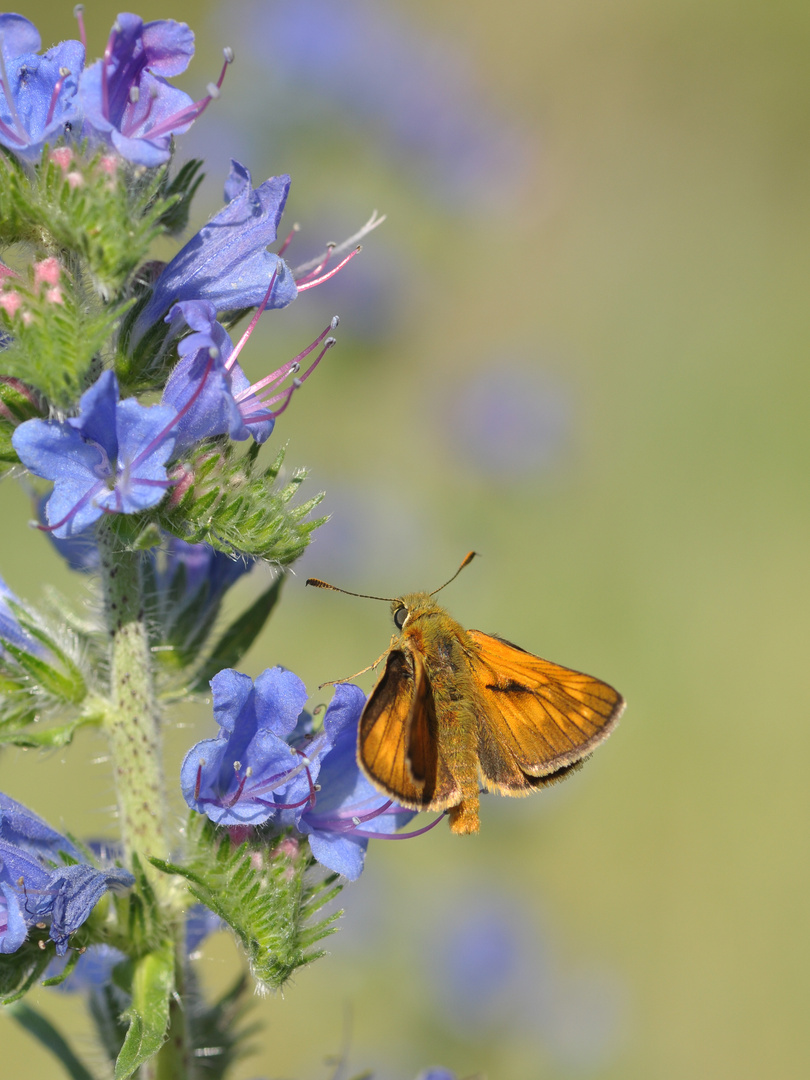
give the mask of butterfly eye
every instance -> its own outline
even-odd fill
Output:
[[[397,628],[402,629],[409,613],[407,608],[405,606],[398,608],[394,615],[394,621]]]

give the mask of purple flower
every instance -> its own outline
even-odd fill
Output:
[[[146,509],[160,502],[169,483],[165,466],[175,446],[172,428],[176,415],[175,410],[163,405],[143,406],[132,397],[119,402],[118,383],[113,372],[105,371],[94,385],[81,396],[79,416],[62,421],[34,419],[21,424],[13,434],[12,443],[21,460],[34,474],[55,482],[46,507],[49,526],[59,538],[82,533],[105,512],[132,513]]]
[[[310,375],[334,340],[325,336],[339,324],[337,318],[298,356],[255,384],[250,384],[237,359],[264,307],[260,305],[253,322],[235,348],[226,330],[216,321],[216,309],[212,303],[205,301],[186,301],[174,305],[165,319],[175,329],[184,322],[194,331],[179,341],[178,350],[180,360],[171,372],[161,401],[178,410],[178,421],[174,432],[176,439],[175,456],[203,439],[225,434],[236,440],[244,440],[251,434],[257,443],[263,443],[272,433],[276,417],[286,408],[292,394]],[[289,375],[299,372],[301,361],[323,341],[323,348],[304,374],[283,390],[278,388]],[[272,410],[268,407],[280,401],[281,405]]]
[[[83,67],[85,50],[81,42],[69,40],[53,47],[42,56],[38,55],[41,44],[40,35],[30,21],[17,14],[0,14],[0,50],[3,62],[0,68],[0,143],[27,161],[37,161],[46,142],[53,143],[72,126],[77,126],[81,114],[77,90],[78,81]]]
[[[185,245],[160,274],[151,297],[135,321],[131,337],[132,346],[177,303],[189,300],[203,300],[212,303],[216,312],[256,307],[262,302],[271,280],[275,274],[275,284],[267,305],[270,309],[284,307],[297,297],[297,289],[290,270],[279,256],[266,250],[267,245],[275,241],[279,222],[286,202],[290,181],[287,175],[269,178],[256,189],[252,189],[250,171],[233,160],[225,188],[226,206]]]
[[[170,20],[161,20],[145,23],[136,15],[121,13],[113,26],[103,59],[91,65],[83,72],[78,91],[84,108],[84,133],[113,147],[123,158],[137,165],[155,167],[168,161],[171,155],[171,136],[185,132],[201,110],[188,95],[168,83],[166,77],[182,74],[194,53],[194,35],[187,25]]]
[[[305,685],[291,672],[278,667],[265,671],[254,681],[231,668],[220,672],[211,681],[215,718],[220,726],[219,736],[196,744],[186,755],[181,770],[181,786],[187,804],[219,825],[240,826],[261,824],[271,818],[281,820],[281,811],[298,809],[299,814],[312,793],[312,786],[318,770],[318,761],[285,740],[296,729],[307,695]]]
[[[71,842],[10,797],[0,793],[0,953],[14,953],[24,942],[31,926],[41,922],[50,923],[50,936],[60,957],[66,953],[70,936],[85,922],[103,894],[110,889],[118,890],[132,887],[135,878],[126,870],[115,867],[100,870],[83,861],[79,852]],[[62,855],[76,861],[64,866]]]

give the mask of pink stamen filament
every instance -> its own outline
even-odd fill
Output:
[[[252,334],[259,319],[269,303],[277,279],[281,261],[277,260],[266,292],[260,304],[245,331],[225,363],[225,369],[230,370],[236,362],[239,355]]]
[[[358,247],[351,252],[336,266],[332,270],[313,280],[309,280],[310,275],[306,275],[304,279],[295,282],[299,292],[318,286],[333,277],[354,257],[363,249],[359,244]]]
[[[60,71],[60,77],[55,84],[45,123],[46,127],[52,121],[59,95],[66,79],[71,73],[69,69],[63,68]]]
[[[359,830],[353,831],[353,835],[371,839],[392,840],[402,840],[416,837],[425,833],[433,829],[443,818],[446,814],[446,810],[440,814],[431,822],[427,825],[417,830],[413,830],[408,832],[386,833],[377,833],[369,831]]]
[[[209,92],[205,97],[181,110],[171,116],[145,133],[143,137],[151,139],[158,138],[166,134],[170,134],[180,125],[193,122],[201,115],[213,99],[219,96],[219,91],[224,80],[225,73],[232,59],[232,54],[227,54],[219,77],[216,83],[208,88]]]
[[[74,16],[77,20],[79,29],[80,39],[86,52],[87,47],[86,30],[83,16],[84,10],[84,4],[77,4],[74,8],[73,12]]]
[[[234,399],[237,403],[254,394],[261,396],[258,392],[268,387],[276,387],[279,383],[284,381],[291,372],[300,370],[302,360],[318,347],[330,330],[337,330],[340,321],[336,314],[325,330],[321,331],[312,343],[291,360],[240,393],[236,395]],[[301,382],[310,376],[321,359],[320,355],[315,363],[302,378]]]
[[[288,235],[281,245],[277,253],[279,256],[283,255],[290,244],[295,234],[299,231],[300,227],[298,224],[294,224],[293,227]]]

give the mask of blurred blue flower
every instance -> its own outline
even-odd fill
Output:
[[[411,25],[391,6],[368,0],[300,0],[287,4],[246,3],[237,8],[238,23],[234,26],[234,8],[228,8],[228,32],[237,45],[238,52],[271,72],[282,85],[275,95],[284,107],[252,120],[299,130],[313,114],[333,126],[335,109],[343,109],[352,128],[364,123],[369,127],[374,144],[409,168],[425,172],[424,193],[449,201],[456,210],[466,205],[476,209],[507,204],[525,183],[531,164],[533,138],[504,111],[496,108],[478,81],[462,48],[454,40],[428,37],[423,30]]]
[[[143,406],[132,397],[119,402],[118,384],[113,371],[107,371],[81,396],[79,416],[64,421],[35,419],[24,422],[13,433],[12,442],[23,464],[37,475],[55,482],[46,506],[49,527],[59,538],[81,533],[105,512],[133,513],[155,505],[162,499],[169,484],[165,466],[173,450],[174,439],[170,429],[177,413],[169,406]]]
[[[59,957],[66,953],[71,935],[85,922],[103,894],[110,889],[121,890],[133,886],[134,878],[128,871],[114,866],[100,871],[86,862],[73,844],[21,804],[0,792],[0,952],[9,953],[16,951],[24,942],[30,927],[41,922],[51,923],[49,933]],[[65,857],[75,861],[68,865],[62,864]]]
[[[566,450],[571,428],[571,396],[567,387],[525,363],[497,360],[456,382],[440,400],[440,426],[444,437],[466,466],[508,482],[511,477],[521,483],[526,474],[551,469],[559,463]]]
[[[7,13],[0,15],[0,46],[4,63],[0,69],[0,143],[27,161],[37,161],[46,142],[52,144],[72,126],[77,127],[81,115],[77,87],[84,64],[84,48],[81,42],[69,40],[53,47],[42,56],[38,55],[41,44],[40,35],[32,23],[20,15]]]
[[[135,321],[131,336],[132,346],[177,303],[189,300],[210,302],[217,312],[257,307],[264,298],[269,284],[275,273],[275,284],[267,305],[270,309],[284,307],[297,297],[297,289],[290,270],[279,256],[267,251],[267,246],[276,240],[278,226],[286,201],[290,183],[288,175],[272,177],[253,190],[249,170],[233,160],[225,186],[226,206],[191,239],[161,272],[151,296]]]
[[[468,889],[454,897],[446,897],[427,943],[426,964],[432,1001],[456,1030],[483,1040],[494,1030],[533,1033],[543,1050],[566,1069],[602,1068],[613,1054],[621,1037],[623,997],[619,980],[609,971],[591,972],[563,970],[552,962],[549,944],[525,912],[511,899],[484,891]]]

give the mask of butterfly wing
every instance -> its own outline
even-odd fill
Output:
[[[444,809],[457,803],[460,797],[459,789],[439,751],[435,705],[430,684],[421,655],[416,650],[395,648],[389,652],[384,672],[369,697],[360,719],[358,734],[358,759],[362,768],[372,782],[402,805],[412,809]]]
[[[476,648],[471,661],[471,673],[483,712],[479,732],[479,755],[481,772],[487,787],[508,794],[527,793],[533,788],[559,778],[589,755],[614,728],[624,707],[624,701],[615,689],[600,680],[539,658],[502,639],[471,630],[469,634]]]

